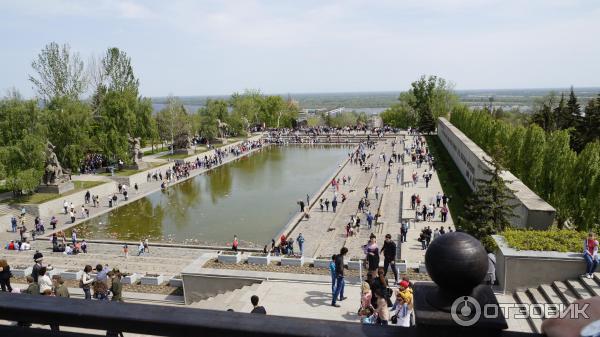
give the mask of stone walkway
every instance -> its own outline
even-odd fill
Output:
[[[141,256],[137,256],[137,246],[129,245],[129,257],[125,258],[122,246],[118,244],[105,244],[89,243],[87,254],[67,255],[60,253],[52,253],[51,244],[48,240],[37,240],[32,242],[32,251],[16,251],[0,250],[0,258],[6,258],[13,269],[19,266],[33,266],[33,253],[38,250],[44,254],[44,262],[62,270],[81,270],[87,264],[94,266],[98,264],[107,264],[111,267],[118,267],[122,272],[137,273],[160,273],[171,276],[179,274],[182,269],[200,255],[210,251],[200,249],[168,247],[157,247],[150,245],[150,253],[146,253]]]
[[[409,230],[407,236],[407,242],[401,244],[401,258],[406,260],[412,266],[418,266],[418,262],[424,262],[425,250],[421,250],[421,243],[417,240],[422,229],[429,225],[433,230],[442,226],[447,230],[450,225],[454,229],[451,212],[449,211],[446,223],[441,222],[440,215],[440,208],[435,208],[435,218],[430,221],[423,221],[415,222],[415,211],[411,207],[411,197],[414,193],[420,195],[422,203],[430,203],[435,197],[438,192],[443,192],[438,176],[437,172],[433,172],[432,178],[429,182],[429,186],[427,189],[425,181],[422,177],[423,173],[428,170],[428,165],[424,164],[418,169],[416,164],[411,162],[410,156],[405,156],[404,175],[404,181],[406,185],[403,192],[403,218],[409,220]],[[412,172],[417,172],[419,179],[416,185],[412,184]],[[405,143],[406,148],[410,148],[412,142],[413,136],[407,136]]]
[[[58,220],[58,225],[56,230],[52,231],[49,224],[50,219],[43,218],[46,229],[45,237],[49,237],[52,233],[67,229],[77,225],[93,217],[109,212],[116,207],[108,208],[108,198],[112,196],[112,192],[110,195],[103,195],[99,196],[99,200],[100,206],[94,207],[90,204],[87,205],[90,213],[90,218],[81,218],[81,211],[82,200],[70,200],[68,196],[64,198],[69,202],[73,202],[77,215],[76,223],[71,223],[70,219],[68,214],[64,214],[61,209],[57,209],[55,215]],[[121,194],[117,194],[118,198],[117,207],[130,203],[160,190],[161,181],[152,181],[146,183],[140,184],[138,193],[136,193],[132,186],[128,186],[129,197],[126,202]],[[0,232],[0,242],[3,245],[10,240],[16,240],[20,239],[19,234],[5,231]],[[170,184],[172,185],[185,181],[208,171],[206,168],[191,170],[189,178],[181,179]],[[234,156],[230,154],[224,159],[221,165],[227,164],[253,152],[260,150],[259,148],[247,152],[240,156]],[[76,180],[108,179],[107,177],[96,175],[88,175],[84,176],[78,176]],[[26,224],[29,230],[34,229],[33,218],[27,214],[26,220]],[[196,158],[195,154],[187,159],[189,161]],[[114,193],[118,192],[115,187]],[[210,169],[217,167],[218,166],[214,166]],[[229,145],[236,145],[234,143]]]
[[[367,150],[367,164],[373,163],[374,169],[367,173],[361,170],[359,165],[350,163],[339,173],[337,177],[352,176],[351,181],[345,185],[340,185],[338,193],[338,201],[341,201],[341,195],[346,194],[347,200],[343,203],[338,203],[337,212],[327,211],[321,212],[318,204],[309,211],[310,219],[301,222],[291,234],[295,238],[301,232],[305,238],[304,256],[313,257],[328,257],[339,252],[340,248],[346,245],[350,250],[348,257],[362,257],[362,243],[364,235],[368,236],[372,231],[380,234],[385,230],[393,229],[393,226],[375,226],[371,231],[367,230],[366,214],[359,214],[361,221],[361,229],[356,237],[351,238],[347,241],[345,228],[350,219],[351,215],[358,216],[358,202],[364,195],[364,187],[369,187],[369,200],[371,204],[370,210],[375,216],[380,200],[383,205],[380,222],[392,221],[398,223],[398,211],[392,210],[399,207],[399,190],[402,186],[395,186],[395,171],[398,164],[394,164],[390,178],[386,180],[387,174],[386,165],[380,161],[380,154],[385,153],[388,159],[392,152],[392,140],[379,140],[374,150]],[[333,199],[333,187],[331,187],[323,194],[322,198]],[[375,186],[379,186],[380,192],[379,200],[375,199]],[[393,178],[394,184],[386,187]]]

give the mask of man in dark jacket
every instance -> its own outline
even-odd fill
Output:
[[[395,278],[395,283],[398,284],[398,273],[395,262],[396,256],[396,244],[391,238],[391,234],[386,234],[384,244],[380,253],[384,255],[384,276],[388,275],[387,274],[388,268],[390,265]]]
[[[108,273],[108,277],[113,280],[112,281],[110,291],[112,294],[112,301],[117,301],[121,302],[123,301],[122,296],[122,289],[121,276],[120,272],[116,271],[112,271]]]
[[[347,298],[343,296],[345,282],[344,281],[344,258],[348,251],[347,247],[341,247],[340,254],[336,256],[335,261],[336,282],[336,286],[335,291],[333,295],[332,302],[332,306],[339,307],[339,305],[335,302],[339,295],[339,301],[342,301]]]

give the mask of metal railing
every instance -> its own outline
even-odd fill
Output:
[[[356,337],[363,336],[384,337],[399,336],[414,337],[423,335],[418,327],[404,328],[389,326],[361,325],[353,322],[343,322],[253,314],[151,305],[82,300],[18,294],[0,293],[0,319],[4,320],[73,327],[99,330],[116,331],[163,336],[219,336],[228,337],[232,336],[257,337],[293,336],[304,337],[333,336]],[[92,336],[84,332],[73,333],[55,332],[48,329],[37,329],[0,325],[0,336],[6,337],[19,336]],[[503,337],[536,337],[542,335],[505,331],[498,334]],[[459,335],[466,337],[481,336],[482,331],[475,329],[467,329]],[[443,327],[433,333],[429,327],[427,336],[446,336]]]

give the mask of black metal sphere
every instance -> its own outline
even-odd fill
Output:
[[[432,280],[445,292],[452,293],[464,293],[469,291],[482,282],[487,273],[488,265],[488,258],[485,249],[480,242],[471,235],[461,232],[450,232],[442,235],[432,241],[426,251],[425,260],[427,271]]]

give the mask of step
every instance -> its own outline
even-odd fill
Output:
[[[595,278],[590,279],[582,276],[580,276],[579,280],[593,296],[599,296],[600,294],[600,286]]]
[[[568,304],[563,302],[563,300],[552,286],[547,284],[543,284],[538,287],[538,288],[540,292],[545,298],[547,301],[547,303],[552,303],[558,305],[563,305]]]
[[[592,297],[592,295],[586,288],[579,280],[568,280],[565,282],[578,298],[582,299],[586,299]]]
[[[541,333],[542,317],[543,313],[537,313],[531,312],[527,319],[534,332]],[[514,297],[517,303],[523,304],[529,306],[531,309],[531,304],[533,304],[526,292],[522,291],[518,291],[514,293]]]
[[[240,311],[240,309],[244,307],[246,303],[250,303],[251,296],[256,294],[256,292],[260,286],[260,283],[256,283],[252,285],[244,287],[237,297],[233,300],[227,302],[227,306],[235,311]]]
[[[563,282],[559,281],[555,281],[552,285],[553,288],[560,297],[565,305],[568,305],[578,299],[576,296],[570,288]]]
[[[529,288],[526,292],[536,305],[537,304],[545,306],[544,319],[548,318],[546,315],[547,312],[550,316],[554,316],[555,314],[559,314],[562,308],[562,303],[554,303],[547,300],[547,299],[538,288]]]
[[[258,289],[253,293],[259,297],[259,303],[260,305],[260,300],[264,298],[268,293],[274,284],[271,282],[264,282],[259,285]],[[250,312],[253,308],[249,298],[248,298],[244,304],[240,307],[239,311],[242,312]]]

